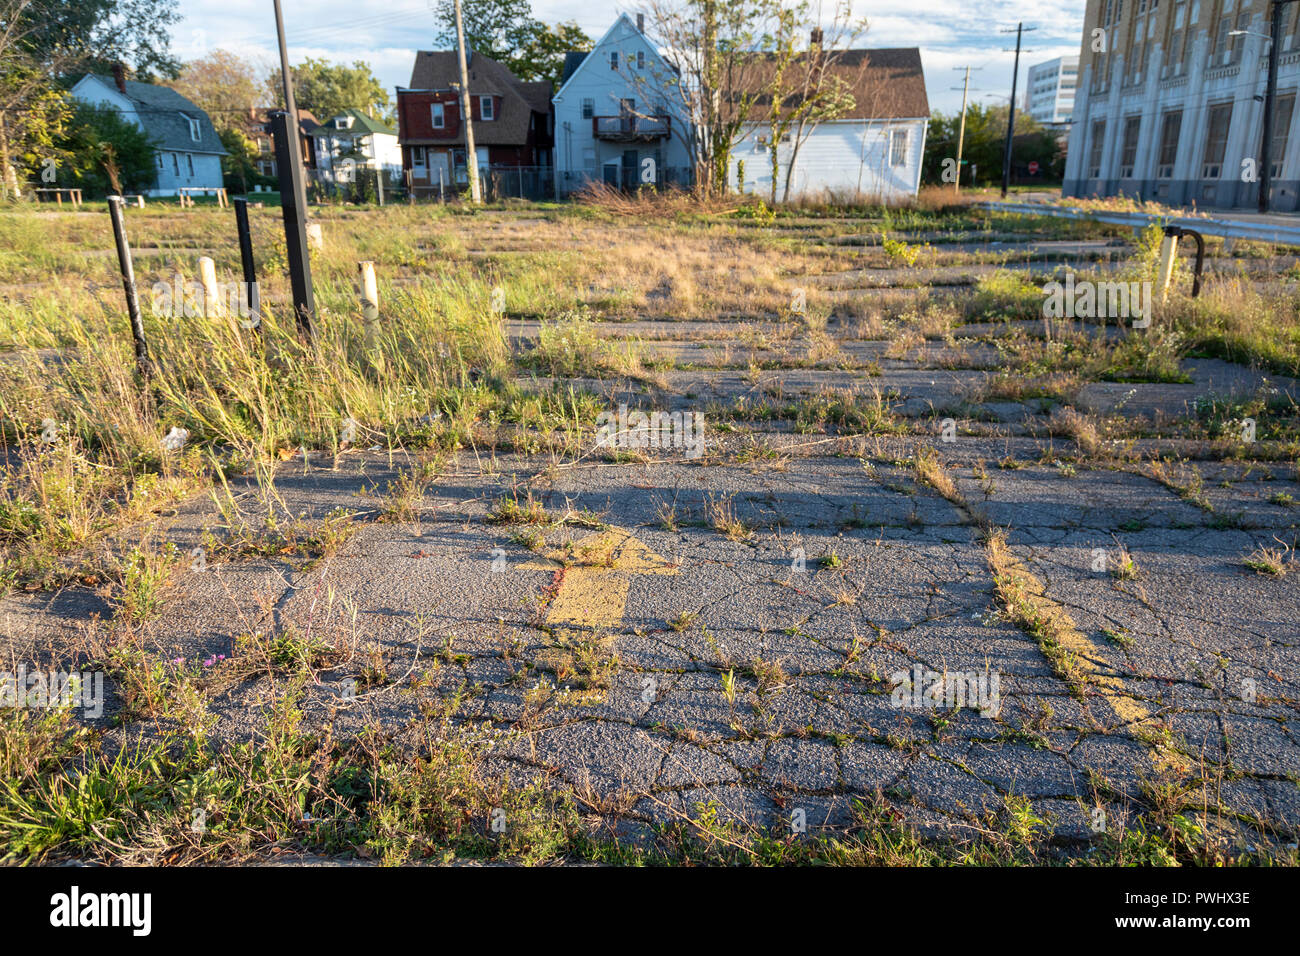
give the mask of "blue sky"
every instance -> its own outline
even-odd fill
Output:
[[[1032,6],[1007,0],[927,0],[914,12],[905,4],[880,0],[854,0],[854,12],[871,23],[864,46],[920,46],[932,108],[954,113],[960,106],[961,65],[982,68],[972,74],[972,98],[991,103],[1009,96],[1012,70],[1014,39],[998,32],[1001,27],[1014,27],[1017,16],[1033,16],[1025,23],[1039,28],[1027,35],[1022,66],[1079,50],[1085,0],[1042,0]],[[415,50],[431,48],[435,25],[429,0],[392,0],[391,4],[358,3],[353,0],[282,0],[291,61],[310,55],[343,61],[366,60],[388,90],[408,83]],[[277,62],[273,8],[270,0],[179,0],[183,19],[173,31],[173,50],[183,58],[193,58],[215,48],[226,48],[269,67]],[[635,12],[635,5],[593,3],[588,0],[533,0],[534,15],[546,22],[574,20],[593,38],[599,37],[621,11]]]

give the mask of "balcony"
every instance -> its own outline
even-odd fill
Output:
[[[666,115],[654,116],[640,116],[629,114],[610,116],[592,116],[593,134],[597,140],[626,143],[637,142],[652,142],[670,136],[670,117]]]

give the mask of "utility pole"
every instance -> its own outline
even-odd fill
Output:
[[[1284,5],[1296,0],[1273,0],[1270,32],[1271,40],[1269,56],[1266,92],[1264,106],[1262,142],[1260,162],[1262,167],[1259,176],[1258,210],[1262,213],[1270,212],[1272,173],[1271,149],[1274,134],[1281,31]]]
[[[467,171],[471,202],[476,205],[482,202],[478,171],[476,150],[473,135],[471,105],[468,73],[463,26],[461,0],[454,0],[454,6],[459,66],[461,113],[465,131]]]
[[[968,65],[964,67],[965,73],[962,90],[963,94],[956,160],[957,167],[954,188],[955,193],[959,194],[964,141],[964,131],[966,122],[967,100],[971,67]],[[963,69],[961,66],[953,69]]]
[[[1013,83],[1009,105],[1008,126],[1004,154],[1001,196],[1006,199],[1010,181],[1015,114],[1015,102],[1018,80],[1018,70],[1021,51],[1022,34],[1025,30],[1023,23],[1019,22],[1015,31],[1017,36],[1013,74]],[[1012,32],[1008,29],[1001,32],[1008,33]],[[1031,31],[1037,28],[1029,27]]]

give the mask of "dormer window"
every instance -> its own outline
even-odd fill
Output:
[[[493,96],[480,96],[480,116],[483,121],[492,121],[495,119],[494,112],[494,103]]]
[[[432,126],[435,129],[444,129],[446,124],[445,121],[445,104],[436,102],[431,104]]]
[[[349,116],[340,116],[335,119],[335,129],[342,130],[350,129],[353,124],[353,117]]]
[[[199,121],[183,113],[181,115],[188,123],[191,140],[195,142],[199,142],[201,138],[201,126]]]

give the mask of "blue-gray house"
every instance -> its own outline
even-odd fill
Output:
[[[97,106],[114,109],[143,129],[153,141],[157,150],[157,181],[147,195],[172,196],[182,187],[222,187],[221,158],[226,152],[208,115],[180,93],[167,87],[125,79],[121,76],[87,74],[72,87],[72,95],[77,99]]]

